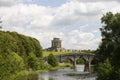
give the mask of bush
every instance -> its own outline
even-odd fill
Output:
[[[76,63],[79,64],[84,64],[84,62],[83,58],[80,58],[76,60]]]
[[[20,72],[23,71],[24,67],[24,62],[22,58],[17,54],[12,52],[11,53],[7,52],[9,53],[4,53],[7,55],[2,55],[2,53],[0,53],[0,80],[12,80],[15,78],[10,76],[12,76],[15,75]]]
[[[97,67],[98,71],[98,79],[96,80],[112,80],[110,77],[110,76],[112,72],[112,66],[109,61],[108,59],[103,62],[105,63],[99,63],[98,65],[98,69]]]
[[[28,57],[27,63],[28,63],[29,68],[34,69],[32,70],[37,70],[39,67],[39,63],[38,58],[34,55],[36,54],[30,53]]]
[[[51,53],[48,57],[48,64],[49,64],[53,67],[59,66],[58,65],[58,61],[56,57],[52,54]]]

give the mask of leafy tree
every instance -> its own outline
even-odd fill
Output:
[[[50,68],[51,66],[43,60],[42,59],[38,61],[40,62],[39,66],[39,70],[46,70]]]
[[[98,54],[97,52],[97,58],[98,64],[100,63],[101,65],[103,61],[104,63],[107,58],[109,60],[109,64],[113,66],[112,70],[109,71],[114,74],[108,75],[108,78],[110,79],[105,79],[108,80],[120,80],[120,72],[119,74],[120,70],[120,52],[119,54],[120,50],[120,13],[112,14],[114,13],[109,12],[107,13],[101,18],[101,22],[103,23],[103,27],[99,30],[101,30],[102,37],[102,41],[100,45],[98,51],[97,49]],[[104,70],[100,72],[100,70],[98,74],[98,75],[102,73],[104,74]],[[105,76],[100,79],[103,80],[106,78],[106,74]],[[104,65],[104,67],[107,66],[107,65]],[[113,78],[110,78],[111,76]],[[100,78],[99,75],[98,77]],[[107,64],[107,62],[105,63]]]
[[[39,63],[38,58],[34,55],[36,54],[30,53],[28,57],[28,62],[27,60],[28,65],[31,69],[36,70],[39,68]]]
[[[110,76],[112,71],[112,66],[109,61],[108,59],[103,62],[104,63],[99,63],[98,68],[98,74],[99,72],[98,76],[98,80],[112,80]]]
[[[28,56],[29,54],[29,53],[33,52],[36,56],[37,57],[42,57],[42,48],[38,40],[37,39],[22,35],[15,32],[11,32],[7,31],[8,32],[0,31],[0,42],[1,46],[0,44],[0,49],[4,50],[8,49],[19,54],[21,56]]]
[[[20,72],[24,69],[24,62],[22,58],[17,54],[13,52],[10,52],[2,54],[0,50],[0,80],[12,80],[15,78],[11,76],[15,75]]]
[[[34,38],[22,35],[17,33],[17,32],[1,31],[0,32],[0,80],[17,80],[17,77],[20,77],[18,76],[23,74],[20,72],[24,69],[30,68],[34,70],[41,69],[39,68],[40,62],[38,62],[38,60],[41,56],[42,58],[42,48],[38,40]]]
[[[48,63],[52,66],[54,66],[52,67],[58,66],[58,61],[56,57],[52,54],[49,54],[48,59]]]

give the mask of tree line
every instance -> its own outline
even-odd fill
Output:
[[[18,34],[17,32],[1,31],[0,32],[0,80],[15,80],[13,79],[18,80],[15,78],[19,75],[23,75],[22,71],[27,70],[31,70],[29,69],[36,70],[41,69],[45,67],[44,62],[39,60],[42,56],[42,48],[38,40],[34,38],[22,35],[23,34]]]

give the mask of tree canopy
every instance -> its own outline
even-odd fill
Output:
[[[48,59],[48,63],[52,66],[54,66],[52,67],[58,66],[58,61],[56,57],[52,54],[49,54]]]
[[[104,63],[107,59],[110,63],[108,64],[114,67],[112,69],[111,72],[109,72],[109,76],[107,76],[112,78],[106,79],[107,80],[120,80],[120,72],[119,74],[120,70],[120,13],[113,14],[112,12],[109,12],[104,15],[103,16],[101,19],[101,21],[103,24],[102,28],[100,28],[101,33],[102,37],[102,41],[97,51],[98,51],[97,58],[97,59],[99,63]],[[102,77],[101,80],[103,80],[104,77]],[[113,73],[112,75],[110,74]],[[105,64],[104,66],[106,66]],[[100,78],[99,76],[98,78]]]
[[[38,61],[41,56],[42,58],[42,48],[38,40],[34,38],[22,35],[23,34],[19,34],[16,32],[12,32],[6,31],[8,32],[2,31],[0,31],[0,80],[18,80],[15,78],[20,77],[21,73],[20,72],[24,70],[29,70],[29,68],[33,70],[37,70],[39,67],[40,62]]]
[[[3,53],[7,50],[9,50],[13,52],[17,53],[22,56],[26,55],[30,55],[28,54],[32,52],[38,57],[42,57],[42,48],[38,40],[37,39],[26,36],[19,34],[16,32],[10,32],[6,31],[8,32],[0,31],[0,48],[3,52]]]

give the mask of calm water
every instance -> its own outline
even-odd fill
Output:
[[[68,68],[60,69],[56,71],[51,71],[39,74],[39,80],[96,80],[95,77],[96,76],[87,72],[83,72],[84,70],[84,65],[77,65],[77,71],[76,72],[72,69]]]

